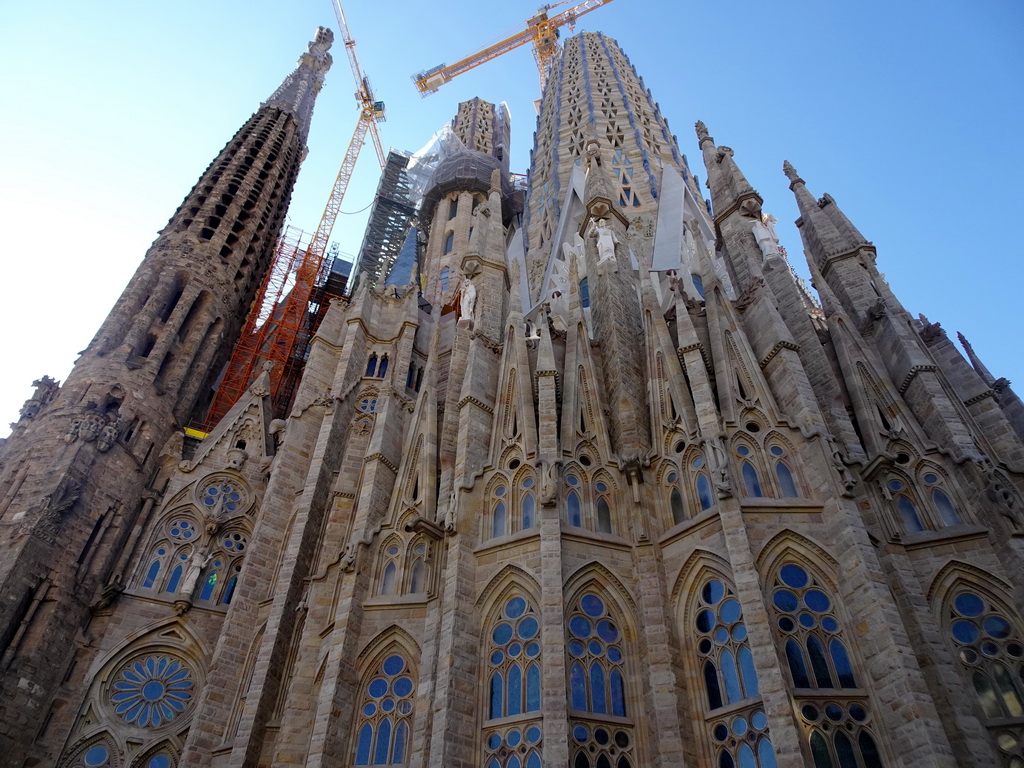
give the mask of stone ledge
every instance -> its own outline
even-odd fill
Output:
[[[902,534],[900,544],[905,548],[909,550],[925,549],[935,546],[940,546],[958,542],[988,538],[989,530],[986,526],[964,524],[957,526],[952,526],[941,529]]]

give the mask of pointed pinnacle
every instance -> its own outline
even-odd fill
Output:
[[[801,178],[796,170],[790,162],[787,159],[783,164],[783,170],[788,179],[793,183],[804,183],[803,179]]]

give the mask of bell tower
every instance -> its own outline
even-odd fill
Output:
[[[52,706],[59,706],[59,689],[88,627],[91,608],[104,593],[116,593],[121,585],[109,582],[125,543],[157,491],[148,487],[156,473],[157,457],[170,437],[206,406],[210,390],[269,265],[302,159],[314,103],[330,64],[331,30],[320,27],[293,71],[219,153],[153,243],[120,298],[62,386],[44,378],[4,448],[0,473],[0,651],[6,673],[0,688],[0,745],[10,761],[21,763]]]

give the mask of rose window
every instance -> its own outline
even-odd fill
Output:
[[[191,670],[178,660],[162,655],[136,659],[120,670],[111,689],[110,700],[115,712],[130,724],[140,727],[157,727],[172,721],[192,703],[194,684]]]

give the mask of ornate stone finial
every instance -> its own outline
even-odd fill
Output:
[[[698,120],[695,124],[695,130],[699,141],[710,138],[706,124],[702,121]]]
[[[803,180],[790,162],[787,159],[783,164],[783,170],[788,179],[793,183],[804,183]]]

